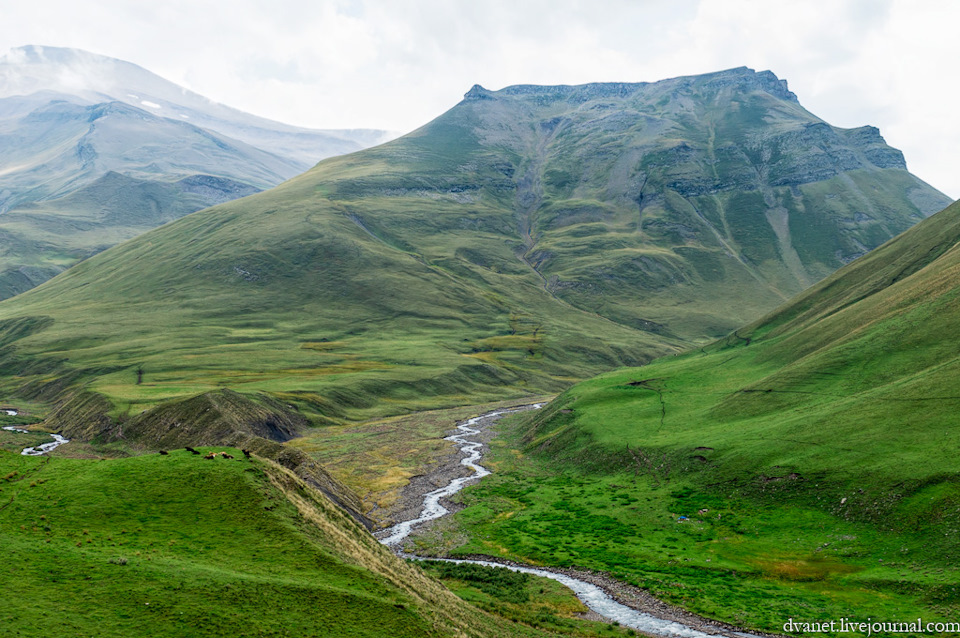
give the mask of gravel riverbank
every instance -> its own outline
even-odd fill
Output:
[[[490,472],[478,464],[489,449],[489,442],[496,435],[492,425],[506,414],[540,408],[542,403],[495,411],[460,423],[448,438],[458,444],[456,451],[448,456],[429,473],[414,478],[402,492],[397,504],[391,511],[392,527],[380,530],[376,536],[404,558],[502,565],[509,568],[525,571],[536,570],[548,578],[552,575],[572,588],[594,586],[594,594],[579,595],[594,611],[590,614],[595,617],[600,607],[593,608],[600,598],[608,598],[624,607],[611,609],[604,618],[614,617],[624,625],[635,627],[650,635],[663,636],[703,636],[720,635],[735,638],[773,636],[769,634],[747,631],[741,628],[695,615],[661,601],[643,590],[617,580],[606,574],[585,570],[531,566],[485,555],[467,555],[455,557],[412,555],[414,537],[430,534],[432,527],[449,524],[448,514],[463,508],[448,497],[457,492],[468,477],[481,478]],[[444,494],[437,501],[436,493]]]

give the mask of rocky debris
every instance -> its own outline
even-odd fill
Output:
[[[243,279],[251,282],[259,280],[260,276],[254,273],[252,273],[239,266],[234,266],[233,269],[235,273]]]

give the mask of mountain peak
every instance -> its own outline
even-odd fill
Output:
[[[771,70],[757,71],[744,66],[701,76],[690,76],[691,79],[702,78],[707,80],[707,87],[718,89],[727,86],[736,86],[748,89],[764,91],[778,98],[797,102],[799,98],[789,89],[787,80],[778,78]]]
[[[389,136],[386,132],[373,130],[320,130],[297,127],[249,114],[219,103],[163,78],[140,66],[123,60],[78,49],[35,45],[27,45],[12,49],[0,59],[0,99],[35,95],[44,91],[85,105],[109,102],[122,102],[161,117],[184,121],[295,160],[305,169],[324,157],[353,151],[382,141]]]
[[[146,82],[156,87],[160,84],[171,84],[147,70],[128,62],[78,49],[32,45],[13,48],[0,59],[0,97],[29,94],[46,90],[94,99],[100,95],[113,95],[119,88],[132,83],[142,85]]]
[[[642,90],[667,90],[683,92],[692,90],[711,92],[717,92],[727,89],[742,93],[761,91],[783,100],[798,102],[797,96],[788,88],[787,81],[779,78],[771,71],[766,70],[758,72],[745,66],[706,74],[679,77],[653,82],[602,82],[577,85],[539,85],[525,84],[508,86],[493,92],[476,83],[464,96],[464,100],[487,100],[505,96],[516,97],[532,97],[540,101],[566,100],[577,103],[606,98],[627,98]]]
[[[55,47],[33,44],[11,48],[7,56],[20,63],[47,63],[64,64],[79,60],[114,60],[108,57],[79,49],[64,47]]]
[[[464,96],[465,99],[490,99],[492,92],[486,89],[479,84],[475,84]]]

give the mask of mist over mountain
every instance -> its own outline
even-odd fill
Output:
[[[0,298],[9,297],[39,284],[74,263],[109,246],[201,208],[269,188],[305,170],[324,157],[357,150],[381,140],[383,131],[319,131],[293,127],[253,116],[206,99],[130,63],[73,49],[30,46],[12,50],[0,63]],[[129,180],[129,188],[118,198],[117,181]],[[78,198],[86,204],[76,208]]]
[[[0,98],[46,91],[67,95],[93,104],[108,101],[122,102],[159,116],[182,120],[298,162],[304,171],[322,158],[354,151],[386,141],[392,135],[387,131],[368,129],[318,130],[293,126],[252,115],[216,102],[166,80],[135,64],[77,49],[31,45],[13,49],[0,60]]]

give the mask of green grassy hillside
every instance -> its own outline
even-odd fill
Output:
[[[714,344],[641,367],[614,371],[573,387],[540,413],[517,425],[496,456],[499,472],[471,492],[461,520],[469,525],[474,539],[460,551],[504,554],[519,558],[617,571],[671,600],[703,613],[774,630],[789,617],[808,620],[871,617],[885,620],[955,618],[960,608],[957,568],[960,527],[960,463],[952,452],[960,443],[956,422],[960,360],[956,348],[960,311],[960,204],[955,204],[841,270],[766,317]]]
[[[906,172],[900,152],[886,146],[875,129],[836,130],[807,112],[772,74],[738,70],[648,84],[601,84],[576,87],[513,87],[492,93],[476,86],[458,106],[418,131],[385,145],[327,161],[276,189],[196,213],[90,259],[35,290],[0,304],[1,387],[34,397],[62,398],[64,386],[82,386],[107,398],[114,418],[131,418],[161,402],[227,387],[245,393],[266,392],[326,422],[555,391],[572,382],[620,365],[633,365],[721,334],[758,316],[849,259],[920,220],[942,196]]]
[[[27,203],[4,212],[0,220],[0,298],[8,298],[34,287],[84,259],[163,224],[214,204],[258,192],[258,188],[224,178],[201,175],[167,181],[134,178],[111,171],[96,181],[65,196],[48,201]]]
[[[335,507],[285,470],[268,462],[242,458],[208,460],[181,450],[162,455],[100,461],[28,457],[0,450],[0,533],[5,557],[0,567],[0,581],[11,594],[0,612],[0,622],[8,635],[31,636],[336,636],[539,636],[545,633],[488,615],[465,603],[416,568],[399,560]]]

